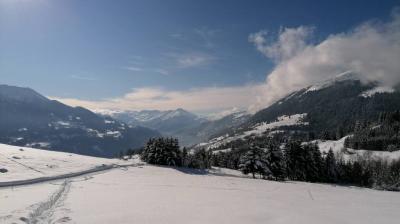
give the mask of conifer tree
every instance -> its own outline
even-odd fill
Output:
[[[264,150],[259,147],[254,145],[255,144],[251,144],[248,151],[241,157],[240,162],[239,168],[244,174],[248,174],[251,173],[253,178],[254,178],[257,173],[264,177],[268,174],[272,173],[271,172],[267,166],[267,163],[265,154]]]
[[[330,149],[325,159],[325,167],[324,165],[325,172],[325,176],[327,181],[332,183],[337,181],[337,173],[336,160],[333,152],[332,149]]]
[[[269,144],[268,149],[266,153],[266,158],[267,166],[270,171],[272,175],[276,180],[280,180],[284,179],[285,175],[285,165],[284,156],[282,150],[277,145]]]

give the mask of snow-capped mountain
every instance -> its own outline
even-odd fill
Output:
[[[137,126],[138,125],[154,129],[167,134],[173,133],[183,128],[185,128],[198,125],[207,120],[201,118],[194,114],[180,108],[180,109],[163,111],[157,110],[128,111],[109,111],[105,112],[99,111],[101,113],[112,117],[133,126]]]
[[[136,126],[138,125],[156,130],[162,133],[163,135],[177,137],[180,141],[181,145],[187,146],[199,143],[208,139],[213,136],[217,135],[225,130],[235,127],[245,122],[250,116],[248,112],[235,109],[225,113],[216,115],[212,117],[214,119],[206,119],[179,108],[180,109],[163,111],[155,110],[131,111],[120,111],[102,110],[97,112],[105,116],[109,116],[115,119],[126,123],[132,126]]]
[[[59,150],[89,155],[109,157],[115,155],[119,151],[142,146],[147,139],[156,136],[160,136],[158,132],[142,127],[130,127],[124,123],[111,118],[99,116],[92,112],[82,107],[70,107],[57,101],[48,99],[31,89],[4,85],[0,85],[0,142],[20,146],[35,147],[52,150]]]
[[[335,139],[351,133],[357,121],[374,121],[378,119],[380,113],[386,111],[393,111],[400,110],[400,92],[398,88],[386,87],[381,86],[376,83],[363,84],[355,75],[350,72],[346,72],[332,79],[298,90],[279,100],[272,105],[259,111],[250,117],[247,121],[240,125],[230,129],[206,142],[199,144],[198,146],[218,147],[223,144],[240,139],[244,139],[250,136],[285,134],[310,135],[314,138],[322,138]]]

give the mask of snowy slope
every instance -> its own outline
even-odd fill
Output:
[[[303,94],[310,92],[317,91],[326,88],[335,84],[335,82],[339,82],[347,80],[357,80],[358,78],[355,74],[350,71],[346,71],[346,72],[341,73],[332,78],[315,84],[311,86],[307,87]]]
[[[104,164],[108,165],[118,163],[121,161],[114,159],[107,159],[94,157],[84,156],[76,154],[43,150],[30,148],[13,146],[2,144],[0,144],[0,168],[4,168],[9,171],[5,173],[0,173],[0,182],[23,180],[35,178],[53,176],[75,172],[87,170]]]
[[[366,98],[374,96],[375,94],[382,93],[393,93],[395,90],[391,87],[380,86],[373,88],[364,92],[359,96],[364,97]]]
[[[361,150],[355,150],[350,148],[346,148],[344,147],[344,143],[345,139],[349,136],[347,136],[336,141],[332,140],[325,140],[327,141],[317,140],[310,142],[313,143],[317,143],[321,152],[326,154],[331,148],[334,153],[338,154],[340,153],[343,157],[344,159],[349,160],[354,160],[358,158],[359,157],[368,157],[372,159],[384,159],[391,160],[400,159],[400,151],[396,151],[392,152],[384,151]]]
[[[217,137],[212,139],[207,142],[200,143],[195,146],[197,147],[206,147],[207,149],[211,149],[216,148],[224,144],[234,141],[238,139],[243,139],[247,137],[252,135],[273,134],[280,132],[279,128],[283,127],[294,126],[299,126],[308,125],[308,122],[303,121],[307,114],[303,113],[304,114],[299,114],[285,115],[279,116],[275,121],[271,122],[264,122],[258,123],[253,126],[248,130],[241,132],[235,134],[231,136],[229,134]]]
[[[136,223],[157,224],[161,223],[222,224],[257,224],[269,223],[290,224],[294,223],[301,224],[318,223],[331,224],[335,223],[390,224],[398,223],[400,216],[398,209],[400,205],[400,193],[386,192],[360,188],[296,182],[276,182],[243,178],[236,171],[218,170],[211,174],[150,166],[123,169],[116,169],[93,176],[82,177],[64,182],[62,181],[15,188],[0,189],[0,223],[7,223],[116,223],[121,224]]]

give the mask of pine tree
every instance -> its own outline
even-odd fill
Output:
[[[165,138],[167,139],[161,137],[156,139],[151,139],[147,142],[143,151],[141,155],[142,160],[151,164],[163,165],[174,166],[181,166],[182,162],[181,153],[179,148],[179,144],[177,139],[169,138]]]
[[[330,149],[325,159],[325,165],[324,167],[326,180],[329,182],[334,183],[332,182],[337,182],[337,169],[336,160],[333,152],[332,149]]]
[[[285,165],[284,156],[282,150],[277,145],[269,144],[268,149],[266,153],[266,158],[267,166],[271,173],[273,177],[277,180],[283,180],[285,176]]]
[[[253,178],[255,178],[255,174],[259,174],[264,177],[268,174],[272,173],[271,172],[268,167],[264,150],[259,147],[252,144],[249,148],[247,152],[241,157],[240,162],[239,168],[244,174],[248,174],[251,173]]]
[[[286,146],[286,156],[287,172],[289,179],[294,180],[302,181],[306,180],[306,168],[305,170],[306,162],[305,156],[306,154],[304,148],[302,147],[300,142],[296,141],[290,141]]]

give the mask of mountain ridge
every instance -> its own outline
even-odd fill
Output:
[[[400,92],[392,88],[388,89],[380,89],[383,91],[374,91],[367,97],[363,96],[364,93],[374,90],[380,86],[376,83],[363,83],[359,80],[354,78],[351,73],[346,73],[350,78],[343,76],[338,79],[334,79],[317,88],[313,85],[297,90],[278,100],[270,106],[258,111],[239,127],[232,128],[208,141],[209,142],[203,142],[200,146],[212,145],[216,146],[240,139],[248,138],[253,135],[271,135],[294,135],[302,140],[317,139],[336,139],[352,133],[357,122],[364,121],[374,121],[378,119],[380,113],[387,111],[393,111],[400,110]],[[282,116],[295,117],[300,115],[304,116],[301,119],[289,125],[278,126],[274,125]]]
[[[54,100],[48,99],[30,88],[24,88],[5,85],[0,85],[0,125],[2,128],[0,131],[0,142],[13,145],[38,147],[44,149],[71,152],[87,155],[108,157],[112,157],[120,151],[124,151],[130,148],[140,147],[151,137],[161,136],[158,132],[140,126],[132,127],[111,118],[104,118],[82,107],[71,107]]]

